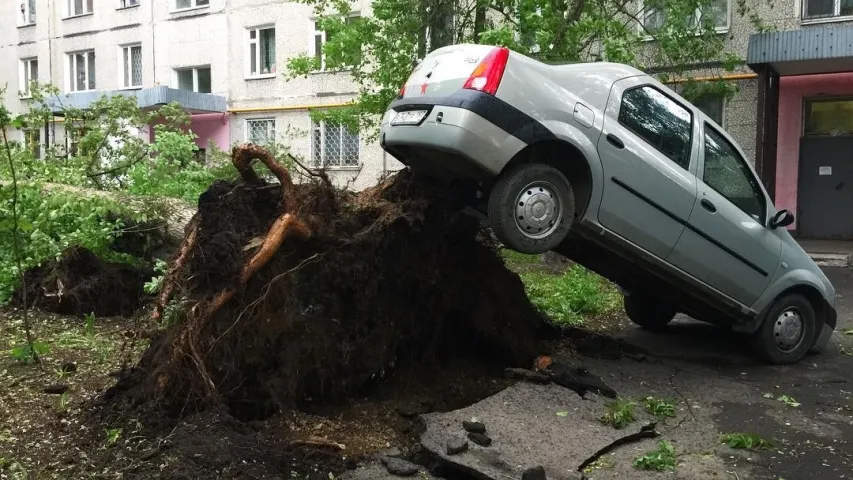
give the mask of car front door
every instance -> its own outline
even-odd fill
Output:
[[[721,132],[707,122],[703,122],[700,162],[702,172],[697,203],[690,216],[687,227],[667,260],[672,264],[691,274],[721,292],[747,306],[751,306],[759,297],[772,279],[780,260],[781,250],[781,239],[768,228],[768,199],[756,176],[734,144]]]
[[[694,116],[690,110],[659,86],[650,84],[647,77],[637,76],[614,82],[605,111],[602,134],[598,143],[598,150],[602,161],[604,176],[603,195],[598,214],[599,222],[606,228],[660,258],[665,259],[684,230],[684,225],[695,203],[697,187],[694,173],[698,157],[697,152]]]

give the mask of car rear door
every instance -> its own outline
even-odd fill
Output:
[[[636,76],[623,79],[614,83],[606,106],[602,134],[597,145],[604,171],[603,195],[598,214],[599,222],[606,228],[664,260],[678,240],[694,206],[697,188],[695,174],[697,154],[694,113],[657,83],[651,82],[648,76]]]
[[[773,277],[779,264],[781,252],[781,239],[767,227],[770,201],[754,173],[735,144],[718,128],[704,121],[701,127],[700,172],[698,186],[698,201],[689,218],[687,227],[667,260],[674,265],[698,278],[733,299],[750,307],[761,295]]]

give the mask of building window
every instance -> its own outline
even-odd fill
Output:
[[[211,93],[211,68],[208,66],[200,67],[175,69],[176,77],[176,84],[178,89],[203,93]]]
[[[323,30],[319,22],[314,22],[314,33],[312,45],[313,55],[315,60],[315,64],[319,71],[326,71],[327,67],[323,50],[323,46],[333,38],[333,33]],[[345,22],[348,25],[356,22],[361,18],[355,15],[346,17]]]
[[[119,8],[127,8],[132,7],[139,6],[139,0],[119,0]]]
[[[724,120],[725,98],[723,95],[713,94],[705,94],[690,102],[706,115],[720,126],[724,126]]]
[[[247,141],[256,145],[266,145],[274,143],[275,139],[275,119],[252,119],[246,121]]]
[[[209,0],[175,0],[175,5],[177,10],[188,9],[209,6]]]
[[[708,4],[698,7],[693,15],[685,19],[685,23],[688,28],[693,28],[697,29],[703,26],[704,22],[708,22],[718,31],[724,31],[729,29],[730,25],[730,16],[731,0],[712,0]],[[651,34],[663,26],[666,20],[666,11],[659,8],[648,7],[643,9],[643,29]]]
[[[319,168],[352,167],[359,165],[359,136],[357,132],[352,132],[345,125],[326,121],[321,122],[312,122],[312,166]]]
[[[72,53],[67,56],[69,79],[68,91],[75,92],[93,90],[96,88],[95,77],[95,51],[88,51],[86,52],[80,52]]]
[[[21,15],[19,21],[21,26],[32,25],[36,23],[36,0],[21,0],[20,9]]]
[[[122,87],[127,88],[142,87],[142,49],[141,45],[121,46],[121,68],[122,76],[121,83]]]
[[[846,136],[853,135],[853,98],[836,98],[826,99],[807,99],[804,103],[803,135],[808,136]]]
[[[93,0],[67,0],[68,17],[71,17],[89,14],[93,13]]]
[[[803,8],[802,15],[803,19],[812,19],[838,17],[848,16],[853,15],[853,0],[803,0]]]
[[[692,112],[652,86],[644,86],[631,89],[624,93],[618,116],[618,122],[647,142],[652,147],[659,151],[675,163],[686,170],[689,166],[691,155],[692,121]]]
[[[71,126],[66,131],[67,152],[69,156],[74,157],[81,153],[79,148],[81,139],[88,133],[88,129],[85,127],[75,127]]]
[[[28,59],[21,59],[21,66],[20,91],[25,98],[31,95],[31,82],[38,82],[38,62],[37,58],[30,58]]]
[[[41,158],[41,139],[40,130],[36,128],[24,130],[24,135],[26,147],[28,151],[32,154],[34,158]]]
[[[248,31],[249,38],[247,55],[248,57],[248,67],[247,76],[252,77],[257,76],[270,75],[276,73],[275,59],[276,61],[275,44],[275,27],[266,27],[262,28],[253,28]]]

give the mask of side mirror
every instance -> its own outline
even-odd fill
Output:
[[[779,227],[785,227],[792,224],[794,221],[794,216],[789,210],[784,209],[779,211],[772,217],[769,225],[772,230]]]

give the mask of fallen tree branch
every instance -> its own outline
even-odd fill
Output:
[[[643,439],[650,438],[654,438],[660,435],[655,429],[657,423],[651,423],[641,427],[639,432],[617,439],[599,450],[580,464],[580,465],[577,469],[578,472],[582,472],[585,468],[599,459],[603,455],[620,446]]]

